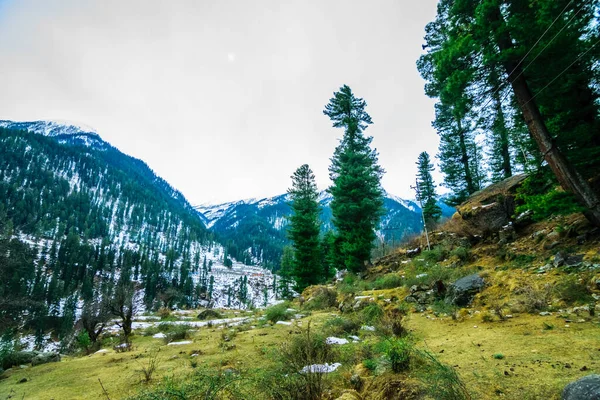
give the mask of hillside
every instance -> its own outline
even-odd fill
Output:
[[[288,222],[286,217],[290,215],[289,195],[283,194],[274,197],[258,199],[249,199],[214,205],[199,205],[194,208],[200,212],[203,221],[209,229],[220,237],[231,255],[240,260],[244,260],[248,263],[259,262],[265,265],[273,265],[278,266],[283,247],[289,243],[285,232]],[[421,210],[417,203],[386,193],[384,200],[385,213],[381,220],[378,236],[388,245],[395,246],[412,235],[419,234],[422,230]],[[321,208],[321,231],[333,229],[331,209],[330,210],[331,195],[324,191],[319,194],[318,201]],[[438,204],[442,209],[442,218],[449,218],[456,210],[439,200]]]
[[[414,246],[425,244],[424,238],[416,238],[410,246],[376,261],[363,276],[348,274],[333,284],[307,288],[299,299],[263,310],[222,311],[210,320],[198,319],[195,311],[182,311],[167,315],[146,314],[136,318],[133,352],[120,354],[116,345],[118,327],[110,328],[102,342],[102,349],[88,356],[68,356],[58,363],[9,369],[0,383],[0,396],[20,396],[25,393],[33,398],[91,398],[105,396],[140,400],[155,399],[233,398],[238,399],[309,398],[308,389],[320,397],[342,400],[425,399],[559,399],[566,385],[580,378],[600,371],[600,356],[597,351],[600,305],[600,231],[589,225],[581,214],[558,216],[540,222],[512,219],[510,214],[499,212],[497,200],[508,197],[518,178],[484,190],[459,207],[460,213],[432,234],[432,251],[414,252]],[[482,230],[478,223],[491,217],[508,219],[513,229]],[[62,382],[48,389],[47,381]],[[321,372],[310,372],[312,368],[322,368]]]
[[[110,297],[113,285],[122,277],[134,282],[142,308],[157,308],[163,294],[174,288],[176,296],[173,304],[181,307],[201,304],[220,306],[235,305],[242,308],[252,303],[263,304],[266,295],[272,302],[271,274],[259,268],[250,270],[226,256],[223,249],[182,194],[157,175],[142,161],[122,153],[91,130],[55,122],[39,121],[29,123],[0,121],[0,251],[3,258],[0,269],[3,284],[0,295],[5,301],[0,317],[8,326],[25,324],[32,327],[41,324],[36,334],[40,337],[50,331],[65,331],[58,338],[64,338],[81,312],[83,301],[97,296]],[[48,315],[56,320],[51,324],[42,323]],[[247,282],[241,278],[250,275]],[[227,262],[233,269],[223,266]]]

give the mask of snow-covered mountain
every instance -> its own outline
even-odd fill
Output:
[[[126,275],[126,280],[133,281],[145,307],[156,307],[162,294],[174,288],[179,294],[176,306],[183,307],[204,305],[237,307],[260,306],[274,301],[272,274],[257,267],[248,267],[234,259],[202,222],[204,217],[194,210],[182,194],[157,175],[143,161],[125,154],[105,141],[91,128],[52,121],[17,122],[2,120],[0,124],[0,276],[10,276],[20,284],[0,288],[3,294],[14,300],[14,309],[5,311],[16,319],[46,317],[31,310],[46,309],[53,317],[66,318],[70,314],[74,319],[81,310],[82,301],[101,292],[110,297],[113,284]],[[23,323],[37,323],[25,319]]]
[[[111,145],[101,139],[96,130],[86,125],[67,121],[55,120],[45,120],[25,122],[19,122],[7,120],[0,120],[0,128],[25,131],[55,138],[59,142],[65,144],[78,144],[99,149],[105,149]]]
[[[276,196],[258,199],[248,199],[213,205],[205,204],[194,207],[200,214],[206,226],[217,234],[228,247],[230,254],[241,260],[259,262],[263,264],[278,263],[283,247],[288,243],[285,232],[287,224],[287,217],[290,213],[289,203],[290,199],[288,193]],[[396,243],[413,234],[420,232],[422,228],[421,208],[415,201],[403,199],[385,192],[384,207],[386,211],[381,221],[379,236],[389,243]],[[330,206],[332,198],[328,192],[324,191],[319,194],[318,200],[321,207],[321,215],[323,230],[332,229],[332,216]],[[440,201],[444,217],[449,217],[454,213],[454,209]]]

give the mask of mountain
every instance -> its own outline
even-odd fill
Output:
[[[0,326],[18,322],[25,314],[30,318],[74,318],[80,313],[83,300],[110,294],[118,280],[134,281],[143,307],[158,307],[163,293],[174,290],[177,295],[174,304],[182,307],[202,305],[245,307],[250,304],[261,305],[266,294],[270,302],[275,298],[270,287],[273,277],[268,271],[251,271],[231,258],[184,196],[156,174],[142,161],[123,153],[100,137],[93,129],[52,121],[16,122],[2,120],[0,128]]]
[[[249,264],[260,263],[268,268],[277,268],[283,247],[288,243],[285,231],[287,224],[286,216],[290,214],[289,195],[284,194],[260,199],[248,199],[214,205],[200,205],[195,207],[207,227],[217,235],[225,245],[228,252],[237,259]],[[422,228],[421,209],[416,202],[385,193],[384,202],[385,214],[382,218],[378,236],[387,243],[393,245],[412,235],[420,232]],[[319,194],[318,201],[321,207],[322,227],[324,231],[333,228],[331,210],[329,206],[332,199],[330,194],[324,191]],[[441,201],[437,203],[442,207],[443,217],[450,217],[456,210]]]

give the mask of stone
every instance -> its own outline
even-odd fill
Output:
[[[554,267],[559,267],[565,264],[566,256],[561,252],[557,252],[554,257],[553,263]]]
[[[568,384],[564,389],[561,396],[561,400],[600,400],[600,375],[592,374],[579,379]]]
[[[552,241],[552,242],[544,244],[544,249],[546,250],[550,250],[555,248],[560,245],[560,242],[558,241]]]
[[[22,379],[17,382],[17,383],[22,384],[20,383],[25,383],[29,380],[26,378],[22,378]]]
[[[584,255],[582,254],[578,254],[574,255],[571,255],[567,256],[564,262],[564,266],[571,268],[578,268],[582,266],[583,265],[583,261]]]
[[[52,362],[60,362],[61,360],[60,354],[53,352],[45,352],[37,355],[33,358],[31,362],[33,367],[34,366]]]
[[[421,249],[422,248],[418,247],[413,249],[409,249],[406,251],[406,255],[409,257],[413,257],[420,254],[421,253]]]
[[[465,306],[469,304],[475,295],[481,291],[485,284],[485,280],[478,275],[480,274],[473,274],[468,276],[464,277],[449,285],[446,300],[447,303],[454,304],[458,306]]]

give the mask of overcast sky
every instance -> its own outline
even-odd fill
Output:
[[[345,83],[368,102],[367,110],[375,123],[366,130],[380,154],[380,163],[387,171],[382,184],[387,191],[405,197],[415,197],[409,186],[414,182],[417,155],[423,150],[435,155],[439,140],[431,126],[434,102],[426,97],[415,63],[421,53],[425,24],[434,18],[437,0],[377,0],[298,0],[248,1],[204,0],[174,1],[0,0],[0,118],[24,121],[42,119],[69,119],[92,126],[104,139],[130,155],[140,158],[195,204],[219,202],[284,193],[291,183],[290,176],[299,165],[308,163],[316,174],[318,186],[324,190],[330,183],[328,176],[329,159],[343,131],[333,128],[322,110],[335,90]]]

